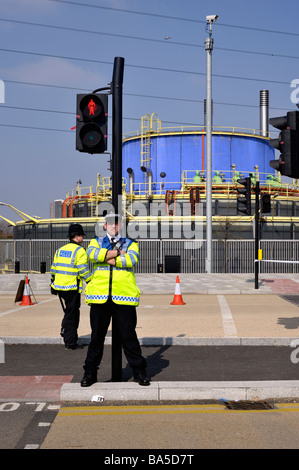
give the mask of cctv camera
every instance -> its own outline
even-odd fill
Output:
[[[212,23],[218,19],[220,17],[217,15],[208,15],[207,17],[206,15],[206,20],[208,23]]]

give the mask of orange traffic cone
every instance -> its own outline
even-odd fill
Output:
[[[22,302],[19,304],[22,306],[34,305],[34,304],[31,300],[29,286],[29,281],[27,276],[26,275],[25,282],[23,295]]]
[[[171,302],[171,305],[185,305],[185,303],[182,298],[180,285],[179,276],[177,276],[176,281],[175,292],[173,302]]]

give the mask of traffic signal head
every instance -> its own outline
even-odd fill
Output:
[[[261,199],[261,212],[264,213],[270,213],[271,211],[271,198],[270,194],[262,194]]]
[[[288,112],[286,116],[271,118],[269,121],[271,125],[281,131],[277,139],[270,139],[270,145],[281,152],[278,160],[270,160],[270,166],[281,173],[283,175],[295,178],[299,177],[299,111],[291,111],[293,112]]]
[[[243,187],[237,187],[237,191],[241,196],[242,197],[237,197],[237,209],[238,211],[250,216],[251,214],[251,177],[246,177],[248,178],[239,179],[237,180],[238,184],[245,186]]]
[[[104,153],[107,148],[107,127],[108,105],[108,94],[100,94],[92,93],[90,94],[77,94],[77,113],[76,136],[76,150],[87,153],[94,154]]]

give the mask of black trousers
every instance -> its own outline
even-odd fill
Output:
[[[61,329],[63,333],[64,343],[68,346],[72,346],[76,345],[78,338],[78,329],[80,318],[81,294],[77,291],[72,290],[70,291],[59,291],[58,294],[62,303],[64,302],[64,316],[61,325]]]
[[[86,374],[91,374],[96,375],[98,367],[102,359],[104,347],[104,343],[107,332],[112,316],[115,321],[115,325],[118,331],[123,350],[127,360],[134,373],[144,372],[146,367],[146,360],[143,358],[140,345],[136,333],[136,328],[137,320],[136,309],[134,306],[120,305],[115,304],[109,299],[105,304],[92,304],[90,311],[91,335],[91,340],[88,348],[87,355],[83,368]]]

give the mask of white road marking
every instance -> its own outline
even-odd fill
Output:
[[[225,337],[237,337],[237,332],[235,324],[232,315],[231,311],[227,302],[224,295],[219,295],[217,296],[221,312],[224,332]]]
[[[16,308],[0,313],[0,317],[4,316],[11,313],[18,311],[21,311],[23,309],[30,308],[28,307],[32,308],[37,305],[39,305],[43,303],[49,302],[53,300],[55,300],[55,298],[51,298],[51,299],[44,300],[37,303],[33,305],[27,306],[19,306]]]

